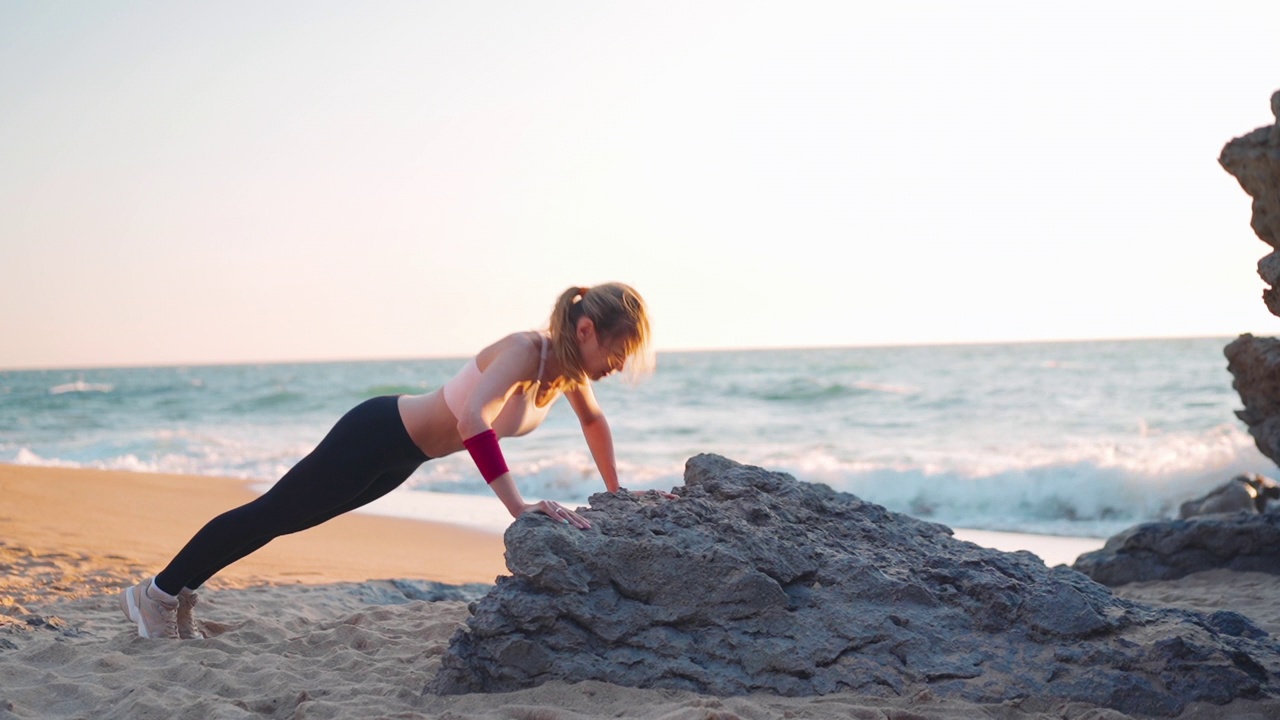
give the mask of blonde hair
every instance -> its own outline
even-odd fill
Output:
[[[549,328],[554,351],[562,369],[562,374],[568,385],[577,386],[587,381],[576,337],[577,322],[584,316],[592,321],[602,342],[620,341],[627,357],[626,372],[634,378],[650,373],[655,365],[650,343],[650,323],[646,304],[639,294],[631,287],[622,283],[612,282],[590,287],[570,287],[559,296],[552,311]]]

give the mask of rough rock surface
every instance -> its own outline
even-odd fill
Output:
[[[1235,412],[1237,417],[1245,423],[1259,450],[1271,460],[1280,464],[1280,340],[1244,334],[1225,347],[1224,352],[1228,360],[1228,369],[1233,377],[1233,386],[1242,400],[1244,408]]]
[[[1246,473],[1237,476],[1200,498],[1182,503],[1179,509],[1179,517],[1183,519],[1201,515],[1238,512],[1257,513],[1280,510],[1280,505],[1270,501],[1280,499],[1280,484],[1264,476],[1254,473]]]
[[[1243,400],[1245,409],[1236,413],[1247,425],[1260,451],[1280,464],[1280,391],[1277,370],[1280,366],[1280,342],[1270,338],[1256,338],[1246,333],[1227,346],[1228,368],[1234,378],[1233,385]],[[1271,97],[1272,112],[1279,122],[1234,139],[1225,145],[1218,159],[1222,167],[1237,179],[1243,189],[1252,199],[1252,226],[1259,238],[1275,249],[1280,247],[1280,91]],[[1280,316],[1280,253],[1274,250],[1258,262],[1258,273],[1269,286],[1263,293],[1264,303],[1273,314]]]
[[[1156,521],[1136,525],[1110,538],[1100,550],[1081,555],[1073,565],[1074,569],[1109,587],[1139,581],[1176,579],[1202,570],[1225,569],[1280,574],[1280,513],[1241,513],[1205,515],[1187,519]]]
[[[1155,608],[1115,597],[1107,588],[1066,567],[1048,568],[1031,553],[1004,553],[954,539],[947,527],[910,518],[827,488],[709,454],[690,458],[677,501],[633,495],[595,495],[584,514],[595,527],[581,532],[534,515],[519,519],[506,533],[508,576],[473,607],[473,615],[453,639],[430,690],[444,694],[516,690],[554,680],[600,680],[631,687],[687,689],[720,695],[762,692],[793,696],[849,691],[883,696],[920,691],[981,702],[1001,702],[1030,697],[1085,701],[1140,715],[1174,715],[1192,701],[1224,703],[1236,697],[1280,697],[1280,644],[1239,613]]]
[[[1280,122],[1260,128],[1248,134],[1234,139],[1225,145],[1218,159],[1223,168],[1237,179],[1244,190],[1252,199],[1252,226],[1259,238],[1274,248],[1280,248]],[[1280,256],[1274,252],[1259,261],[1258,272],[1271,288],[1263,292],[1264,301],[1273,314],[1280,315],[1280,290],[1275,286],[1280,285]],[[1271,99],[1272,112],[1280,121],[1280,92],[1276,92]]]

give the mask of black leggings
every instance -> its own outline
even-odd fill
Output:
[[[427,458],[409,436],[400,417],[397,396],[381,396],[363,402],[342,417],[317,447],[284,475],[268,492],[247,504],[224,513],[209,521],[156,577],[155,584],[165,592],[175,595],[184,588],[196,589],[222,569],[262,547],[276,537],[308,529],[379,498],[403,483]]]

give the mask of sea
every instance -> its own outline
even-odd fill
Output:
[[[959,528],[1102,539],[1138,522],[1176,516],[1178,506],[1245,471],[1275,476],[1277,467],[1260,453],[1233,411],[1240,407],[1222,351],[1230,337],[969,345],[659,352],[656,373],[636,384],[612,377],[594,386],[614,433],[622,485],[632,490],[679,487],[687,458],[709,452],[844,491],[902,513]],[[451,378],[465,358],[411,360],[0,371],[0,462],[24,465],[96,468],[242,478],[263,491],[316,444],[345,411],[372,395],[428,392]],[[550,498],[579,506],[603,488],[571,409],[562,399],[536,433],[503,441],[504,451],[526,498]],[[463,452],[426,463],[400,489],[367,509],[372,512],[500,530],[510,521]]]

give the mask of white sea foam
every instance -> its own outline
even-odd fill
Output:
[[[1247,472],[1274,473],[1274,465],[1257,451],[1247,433],[1225,426],[1205,433],[1164,435],[1156,441],[1119,445],[1111,443],[1081,444],[1057,448],[1024,448],[1022,454],[981,453],[950,455],[916,463],[860,461],[841,462],[820,451],[787,461],[779,457],[776,464],[800,477],[827,484],[898,511],[962,527],[1041,532],[1072,535],[1106,536],[1139,521],[1174,516],[1181,501],[1202,495],[1237,474]]]
[[[76,381],[57,385],[50,388],[49,393],[53,395],[57,395],[69,393],[108,393],[114,390],[114,385],[105,383],[89,383],[81,379]]]
[[[76,468],[81,467],[80,463],[56,458],[44,458],[24,446],[17,450],[12,460],[13,464],[20,465],[42,467],[57,467]]]
[[[920,388],[907,385],[900,385],[867,381],[855,381],[850,384],[857,389],[901,395],[911,395],[921,392]]]

